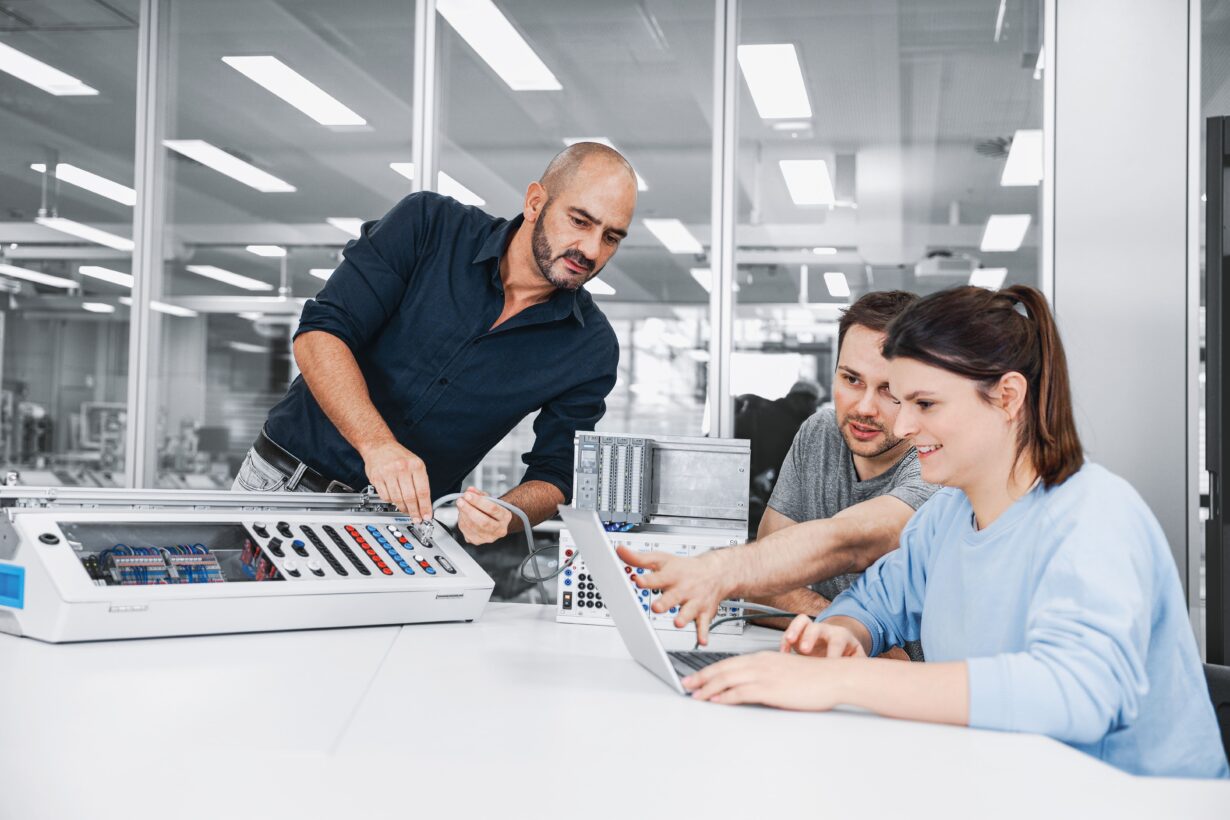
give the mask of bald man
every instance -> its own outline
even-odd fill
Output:
[[[272,411],[239,472],[234,489],[246,491],[348,491],[372,484],[381,497],[418,521],[431,518],[433,498],[458,491],[466,474],[529,413],[539,412],[522,482],[503,496],[538,523],[572,496],[572,438],[578,429],[592,429],[605,412],[605,398],[615,384],[619,350],[614,331],[583,286],[603,269],[627,234],[636,203],[636,176],[626,160],[614,150],[596,143],[578,143],[556,156],[539,180],[528,185],[522,213],[509,221],[428,191],[410,195],[346,246],[342,261],[319,294],[305,305],[294,341],[294,354],[302,374]],[[491,542],[519,526],[514,517],[472,486],[458,504],[460,531],[474,545]]]

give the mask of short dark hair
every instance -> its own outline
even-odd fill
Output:
[[[838,342],[837,348],[839,353],[845,336],[850,327],[859,325],[880,333],[886,332],[890,323],[908,307],[919,299],[918,295],[905,291],[896,290],[892,291],[874,291],[864,295],[843,311],[839,321]]]
[[[918,301],[891,325],[883,350],[885,358],[907,358],[974,380],[985,400],[990,390],[1007,372],[1019,372],[1028,382],[1025,410],[1018,434],[1016,457],[1027,451],[1046,489],[1061,484],[1077,472],[1084,463],[1083,450],[1075,423],[1066,357],[1059,333],[1044,294],[1033,288],[1021,284],[995,291],[969,286],[941,291]]]

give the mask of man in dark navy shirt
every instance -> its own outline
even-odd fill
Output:
[[[578,143],[554,158],[541,179],[528,185],[522,214],[507,221],[433,193],[411,194],[345,248],[343,260],[317,297],[305,304],[293,349],[302,374],[272,410],[236,481],[236,489],[263,491],[357,489],[371,483],[380,495],[416,520],[430,519],[432,498],[459,490],[464,477],[520,421],[537,410],[535,445],[523,458],[528,467],[520,484],[503,496],[537,524],[572,496],[572,439],[577,429],[592,429],[605,412],[605,398],[617,380],[618,344],[611,326],[582,286],[603,268],[628,232],[636,201],[636,175],[622,155],[597,143]],[[460,530],[471,543],[489,543],[517,526],[511,514],[472,486],[458,503]]]

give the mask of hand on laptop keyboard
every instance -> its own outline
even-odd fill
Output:
[[[839,704],[837,684],[845,672],[854,670],[848,665],[867,661],[850,659],[826,659],[779,652],[761,652],[739,655],[706,666],[680,681],[695,699],[727,704],[757,704],[804,711],[826,711]]]

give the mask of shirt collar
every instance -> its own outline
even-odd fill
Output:
[[[483,243],[473,261],[476,264],[497,260],[504,254],[516,231],[524,223],[524,214],[520,214],[496,228]],[[557,290],[549,300],[554,307],[553,319],[565,319],[570,313],[582,327],[586,325],[577,291]],[[493,284],[502,291],[502,284],[499,278],[499,264],[492,266],[489,275]]]

